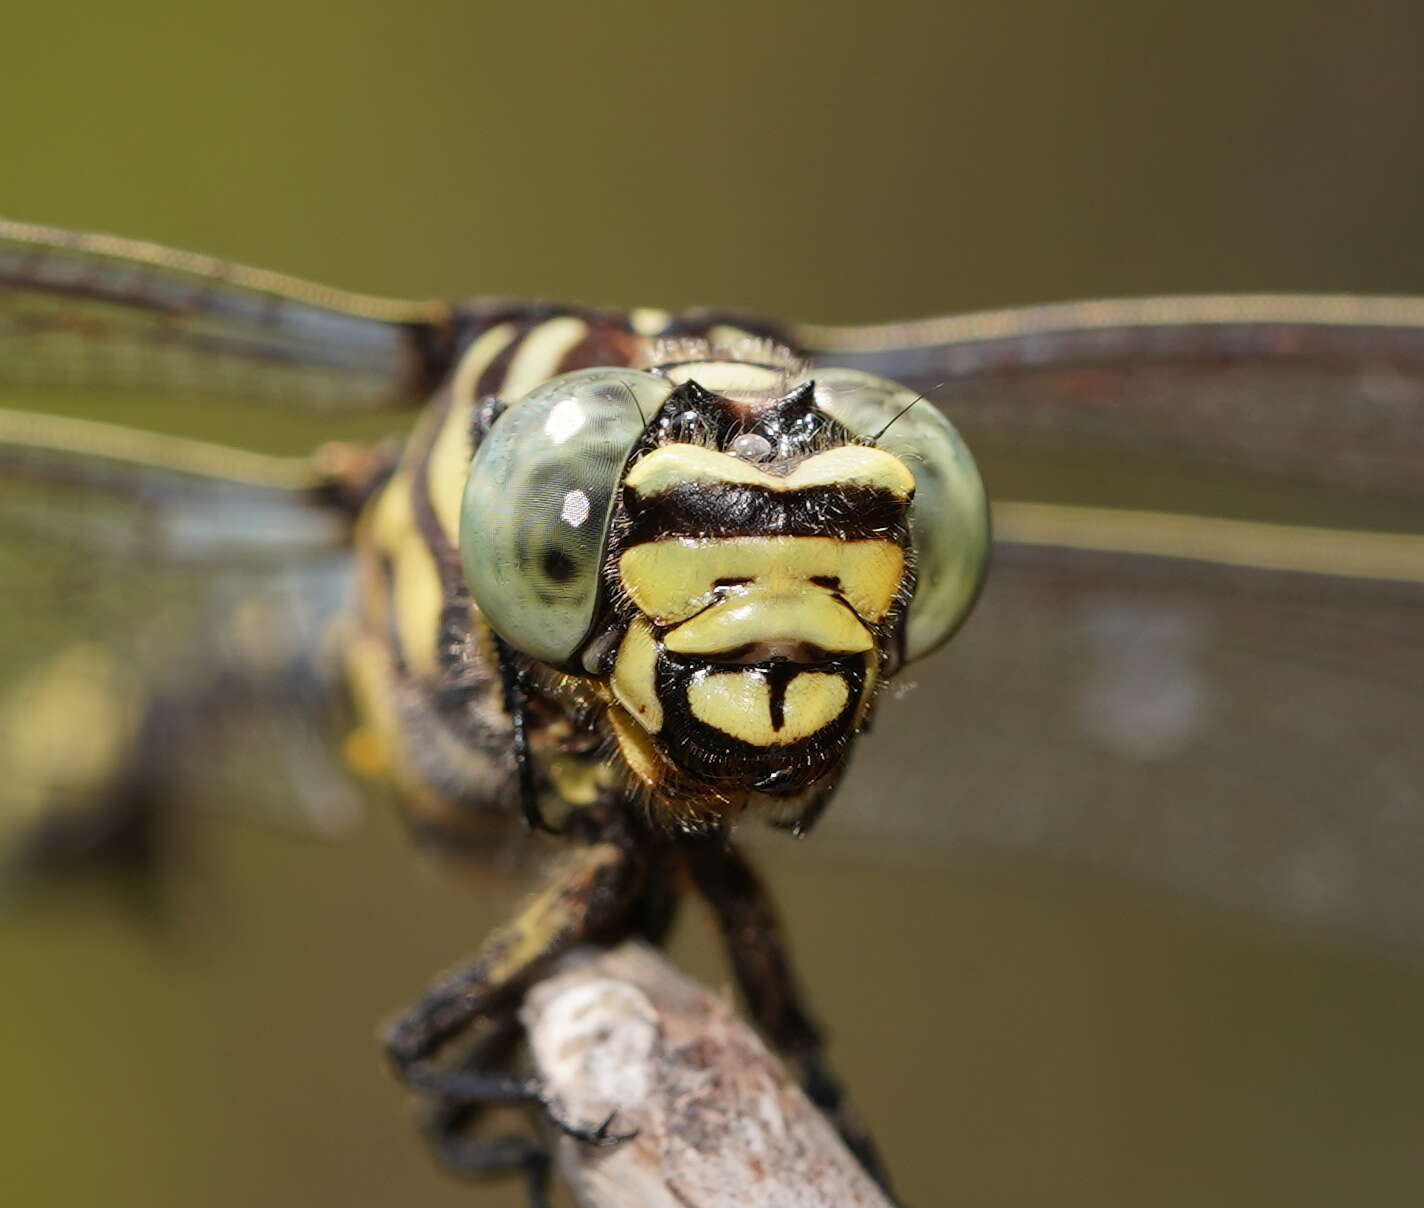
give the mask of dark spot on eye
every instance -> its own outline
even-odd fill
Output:
[[[556,583],[564,583],[571,579],[575,573],[576,566],[573,560],[563,551],[556,549],[551,549],[545,553],[542,562],[542,568],[547,578]]]
[[[836,576],[813,576],[810,580],[811,584],[830,590],[839,590],[841,586],[840,579]]]

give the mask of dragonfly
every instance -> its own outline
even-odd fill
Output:
[[[535,1140],[471,1135],[489,1102],[531,1103],[587,1144],[617,1143],[616,1121],[567,1121],[510,1062],[509,1001],[561,952],[580,943],[663,936],[689,890],[712,906],[749,1008],[869,1169],[884,1172],[825,1060],[769,894],[731,834],[735,821],[810,832],[861,742],[897,751],[897,706],[929,714],[946,738],[943,764],[904,749],[905,774],[851,839],[917,851],[967,844],[1039,851],[1232,908],[1408,947],[1424,922],[1424,761],[1415,738],[1424,698],[1424,300],[1244,295],[1090,302],[874,326],[834,327],[710,311],[612,310],[498,299],[453,303],[373,299],[134,241],[0,222],[0,429],[7,580],[58,609],[26,613],[0,702],[0,739],[10,771],[0,808],[16,871],[151,851],[173,806],[232,797],[252,811],[334,831],[353,810],[353,778],[383,784],[420,844],[476,864],[508,846],[563,853],[545,889],[467,965],[433,986],[386,1034],[397,1075],[430,1105],[430,1134],[445,1165],[472,1174],[521,1169],[540,1202],[548,1157]],[[323,440],[311,453],[279,456],[135,426],[158,399],[180,432],[233,399],[334,432],[412,420],[399,438]],[[54,569],[57,542],[103,552],[94,577]],[[262,777],[221,750],[263,751]],[[129,647],[111,639],[146,618]],[[493,1030],[450,1055],[477,1024]],[[913,674],[908,707],[893,693]]]

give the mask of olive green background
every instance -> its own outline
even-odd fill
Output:
[[[0,29],[0,211],[12,217],[149,238],[362,289],[400,295],[528,294],[615,304],[717,304],[817,320],[863,320],[1090,295],[1252,289],[1424,292],[1423,8],[1413,3],[562,5],[286,1],[238,5],[104,4],[12,7]],[[961,854],[903,865],[813,841],[763,845],[837,1058],[914,1205],[1406,1205],[1424,1196],[1424,976],[1416,964],[1097,883],[1069,871]],[[376,1023],[478,940],[510,903],[507,890],[448,886],[411,855],[392,820],[378,813],[353,843],[326,846],[219,823],[195,827],[191,872],[168,890],[166,923],[154,929],[98,891],[54,897],[0,928],[0,1202],[29,1205],[517,1204],[513,1192],[454,1186],[431,1170],[375,1050]],[[706,978],[723,979],[706,926],[690,919],[676,951]],[[868,811],[894,769],[874,764],[873,750],[837,811]]]

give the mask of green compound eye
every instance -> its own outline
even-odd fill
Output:
[[[910,508],[910,526],[917,580],[905,623],[905,653],[907,662],[925,656],[947,640],[968,615],[981,586],[987,566],[990,537],[987,497],[977,468],[968,449],[949,420],[928,400],[914,405],[918,395],[899,384],[855,369],[820,369],[806,374],[804,380],[814,380],[817,406],[858,436],[874,439],[875,444],[904,462],[915,479],[915,495]]]
[[[645,428],[671,392],[671,384],[659,377],[625,368],[574,371],[551,380],[508,407],[475,452],[463,498],[459,541],[465,576],[476,605],[497,634],[523,653],[554,666],[568,665],[588,636],[598,604],[600,579],[610,518],[627,460]]]

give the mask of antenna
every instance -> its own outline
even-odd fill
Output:
[[[647,427],[648,421],[634,392],[628,382],[620,379],[617,384],[623,389],[638,412],[644,428]]]
[[[889,429],[913,407],[919,402],[927,401],[925,393],[920,393],[907,405],[903,408],[883,427],[870,438],[874,441],[879,441]],[[946,382],[942,381],[931,387],[932,392],[944,386]]]

